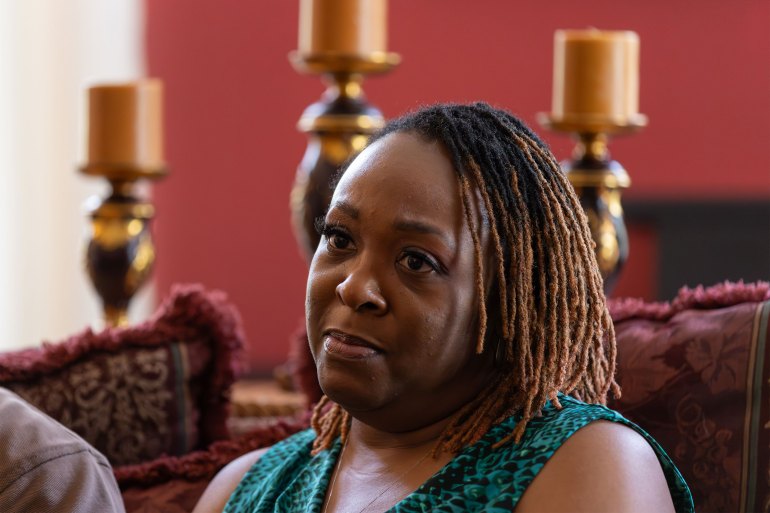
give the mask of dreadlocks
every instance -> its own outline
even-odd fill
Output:
[[[619,396],[619,388],[613,377],[615,368],[615,333],[606,305],[587,220],[576,194],[545,144],[516,117],[483,103],[468,105],[447,104],[428,107],[391,122],[370,140],[369,144],[394,132],[409,132],[440,143],[448,150],[456,171],[465,218],[474,243],[478,315],[477,353],[494,350],[496,374],[482,393],[456,413],[442,434],[434,452],[455,453],[480,439],[493,425],[515,413],[520,417],[515,429],[497,445],[520,440],[528,423],[550,399],[559,408],[557,395],[560,391],[587,402],[605,404],[608,393]],[[314,444],[314,453],[329,447],[337,435],[346,438],[350,422],[350,414],[324,397],[315,410],[311,424],[318,434]],[[481,234],[472,219],[471,201],[476,201],[476,191],[480,194],[482,206],[489,219],[490,242],[493,249],[494,297],[485,289],[481,240]]]

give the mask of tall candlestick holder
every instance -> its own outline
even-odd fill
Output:
[[[572,134],[577,140],[571,160],[562,162],[561,166],[577,194],[585,211],[595,245],[596,259],[603,278],[605,294],[609,295],[614,287],[629,253],[629,241],[624,219],[621,199],[622,191],[630,186],[631,181],[627,172],[619,162],[611,160],[607,145],[610,135],[631,134],[641,129],[648,123],[645,115],[637,114],[622,122],[592,119],[588,116],[578,116],[568,120],[557,118],[548,113],[539,113],[538,122],[545,127],[556,132]]]
[[[85,261],[87,272],[102,302],[105,322],[108,326],[121,326],[127,324],[129,303],[134,295],[147,280],[152,270],[155,258],[155,250],[149,226],[155,214],[152,203],[139,197],[136,189],[139,180],[158,180],[168,173],[163,157],[162,116],[162,83],[156,79],[146,79],[131,83],[99,85],[88,89],[88,160],[80,169],[84,175],[106,178],[110,186],[110,194],[105,198],[92,197],[86,205],[91,221]]]
[[[298,72],[322,76],[327,88],[319,101],[309,106],[302,114],[298,123],[298,129],[308,135],[308,145],[304,156],[298,167],[290,201],[294,233],[300,247],[309,262],[320,240],[315,225],[316,219],[324,215],[331,199],[332,192],[331,181],[341,165],[364,147],[369,136],[384,124],[384,118],[381,112],[368,102],[363,92],[362,85],[365,76],[386,73],[395,67],[400,61],[400,56],[394,53],[377,51],[366,55],[354,55],[331,52],[308,54],[293,51],[289,55],[289,60]]]

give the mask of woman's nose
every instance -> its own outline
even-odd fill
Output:
[[[362,266],[352,270],[342,282],[337,285],[336,289],[336,293],[341,302],[355,311],[369,311],[376,314],[383,314],[387,311],[388,305],[383,295],[379,285],[375,277]]]

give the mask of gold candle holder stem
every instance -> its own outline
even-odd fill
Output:
[[[587,216],[595,248],[596,259],[604,281],[604,291],[608,296],[613,289],[628,257],[629,249],[629,242],[624,220],[621,198],[622,190],[630,186],[630,179],[624,168],[617,162],[610,159],[607,134],[600,132],[579,132],[577,136],[577,141],[571,161],[563,162],[561,165],[581,201],[582,206]]]
[[[362,94],[362,86],[364,78],[361,74],[344,72],[337,72],[323,75],[323,80],[327,85],[327,90],[323,96],[334,98],[339,97],[348,98],[359,98]]]
[[[121,180],[108,180],[111,188],[110,198],[123,197],[128,197],[126,198],[134,197],[135,186],[135,182],[131,181]]]
[[[125,326],[128,322],[128,310],[131,299],[137,291],[147,280],[151,273],[155,258],[155,250],[150,231],[150,225],[154,215],[154,207],[150,202],[137,198],[134,194],[136,180],[114,179],[106,177],[111,187],[111,194],[104,199],[92,198],[88,207],[91,224],[90,235],[86,250],[86,268],[93,285],[101,299],[106,326]]]
[[[127,308],[121,307],[115,307],[105,304],[103,307],[104,318],[106,326],[115,327],[125,326],[128,325],[128,312]]]
[[[581,161],[588,160],[598,162],[604,162],[609,161],[608,138],[606,134],[599,132],[584,132],[576,134],[578,141],[573,151],[572,155],[574,161]]]
[[[320,75],[326,88],[319,101],[307,107],[298,122],[298,129],[308,135],[308,145],[303,159],[298,167],[290,201],[294,232],[300,248],[309,263],[320,239],[315,227],[315,220],[325,213],[332,196],[331,181],[341,165],[364,147],[370,134],[384,124],[384,118],[381,112],[366,100],[362,84],[367,75],[385,73],[394,67],[401,60],[395,53],[375,52],[367,56],[342,54],[330,52],[306,55],[293,51],[288,57],[298,72]]]
[[[537,116],[540,124],[554,131],[572,135],[576,140],[571,159],[560,164],[573,187],[586,214],[594,243],[596,259],[603,278],[605,294],[609,295],[616,284],[629,253],[629,240],[623,216],[622,191],[630,186],[631,182],[629,175],[620,163],[611,159],[608,146],[610,135],[633,133],[646,125],[646,117],[639,115],[619,124],[606,119],[600,122],[588,115],[584,119],[574,118],[567,120],[555,118],[550,114],[541,113]]]

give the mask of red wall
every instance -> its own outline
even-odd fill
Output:
[[[553,31],[560,28],[632,29],[641,37],[641,111],[650,117],[650,125],[642,133],[615,141],[610,148],[631,174],[633,184],[626,197],[769,198],[770,190],[770,3],[766,0],[697,0],[626,2],[615,0],[524,2],[505,0],[390,0],[390,49],[401,53],[404,61],[391,75],[366,81],[367,96],[390,117],[426,102],[485,100],[511,110],[535,126],[534,113],[550,109]],[[251,347],[251,368],[265,371],[285,359],[288,334],[301,323],[306,269],[291,235],[287,198],[306,140],[294,127],[303,108],[317,99],[322,90],[319,79],[294,73],[285,55],[297,45],[298,0],[234,1],[164,0],[146,2],[149,74],[165,79],[167,100],[167,157],[173,174],[153,189],[157,206],[158,282],[161,295],[175,282],[197,282],[227,291],[242,313]],[[567,157],[572,146],[568,138],[544,133],[558,157]],[[650,235],[641,230],[637,266],[643,266]],[[625,292],[646,295],[645,284],[624,280]]]

